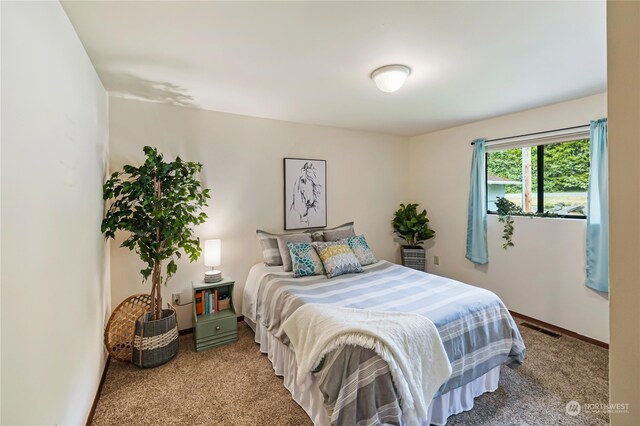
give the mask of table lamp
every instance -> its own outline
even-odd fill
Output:
[[[206,266],[212,267],[212,270],[205,273],[204,281],[208,283],[216,282],[222,280],[222,274],[220,270],[216,270],[215,267],[220,266],[221,262],[221,240],[217,239],[210,240],[206,240],[204,248],[204,262]]]

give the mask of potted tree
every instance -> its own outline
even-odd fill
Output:
[[[411,203],[406,205],[401,204],[399,209],[395,213],[392,223],[394,232],[408,244],[401,246],[402,265],[425,272],[425,250],[421,245],[427,240],[435,237],[435,231],[428,227],[429,220],[425,209],[419,214],[417,209],[418,205]]]
[[[116,231],[127,231],[128,236],[121,245],[137,253],[146,266],[140,271],[144,282],[151,276],[151,311],[136,320],[132,361],[140,367],[152,367],[163,364],[175,356],[178,349],[178,337],[176,315],[174,309],[162,309],[161,283],[165,283],[177,270],[176,259],[181,258],[181,249],[192,262],[198,259],[201,253],[199,238],[193,235],[192,226],[203,223],[207,217],[202,210],[209,198],[209,189],[202,189],[200,182],[193,177],[203,169],[201,163],[185,162],[178,157],[172,162],[166,162],[156,148],[145,146],[146,160],[140,167],[125,165],[121,171],[113,173],[103,186],[103,199],[112,201],[102,222],[101,229],[106,238],[115,238]]]

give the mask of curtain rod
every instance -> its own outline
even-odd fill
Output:
[[[591,126],[589,124],[585,124],[583,125],[575,126],[545,131],[537,132],[530,133],[513,136],[499,138],[486,140],[487,143],[490,142],[502,141],[503,140],[518,138],[530,136],[539,135],[561,131],[568,130],[577,129]],[[474,145],[474,142],[471,142],[471,145]]]

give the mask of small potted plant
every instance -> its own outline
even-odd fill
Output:
[[[148,146],[143,149],[147,160],[139,167],[125,165],[122,172],[114,172],[103,186],[103,199],[112,201],[102,222],[101,230],[106,238],[115,238],[116,231],[124,231],[129,234],[121,245],[137,253],[146,266],[141,271],[143,282],[151,276],[151,311],[143,315],[136,321],[133,342],[132,362],[140,367],[155,367],[168,361],[176,355],[178,348],[178,334],[175,310],[162,308],[161,283],[165,283],[177,270],[176,259],[181,257],[181,249],[192,262],[199,258],[201,251],[199,239],[193,235],[192,226],[203,223],[207,217],[202,208],[207,205],[210,189],[201,189],[201,184],[194,176],[201,171],[202,164],[193,162],[185,162],[178,157],[172,162],[165,162],[156,149]]]
[[[401,204],[399,209],[395,213],[392,223],[394,231],[399,238],[403,239],[407,244],[401,246],[401,256],[403,265],[421,271],[425,271],[425,250],[421,245],[427,240],[432,239],[435,235],[435,231],[430,229],[428,225],[429,221],[426,210],[418,213],[418,204],[411,203],[406,205]]]

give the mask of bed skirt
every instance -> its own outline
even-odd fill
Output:
[[[300,385],[296,384],[297,366],[294,352],[268,332],[262,325],[257,325],[245,317],[245,321],[255,333],[255,340],[260,346],[260,351],[267,355],[273,366],[276,375],[283,377],[284,385],[291,394],[293,398],[304,410],[316,426],[329,426],[330,422],[324,407],[323,397],[313,374],[308,373],[304,384]],[[423,426],[434,425],[445,425],[448,417],[472,409],[474,398],[484,393],[495,391],[498,386],[500,371],[500,367],[496,367],[484,375],[465,385],[455,389],[434,399],[429,408],[429,418],[422,422]]]

